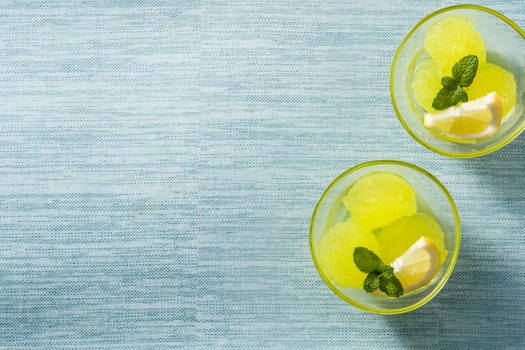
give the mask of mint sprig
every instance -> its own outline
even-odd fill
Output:
[[[454,65],[452,69],[452,77],[446,76],[441,79],[441,85],[443,86],[439,91],[433,101],[432,107],[437,110],[442,110],[455,105],[461,102],[468,102],[468,96],[464,88],[471,85],[477,72],[479,62],[477,56],[473,55],[469,55],[462,58],[457,62]]]
[[[363,247],[355,247],[353,254],[353,258],[354,262],[360,271],[368,274],[363,283],[363,289],[370,294],[378,289],[392,297],[400,297],[403,293],[403,288],[400,282],[395,275],[391,266],[384,264],[378,256],[372,251]]]

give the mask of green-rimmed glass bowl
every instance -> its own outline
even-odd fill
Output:
[[[414,165],[405,162],[386,160],[379,160],[360,164],[346,171],[335,179],[323,193],[314,211],[310,228],[310,245],[313,261],[321,277],[328,287],[341,298],[351,304],[365,311],[381,314],[397,314],[412,311],[425,304],[437,294],[445,284],[452,272],[459,252],[460,242],[460,224],[457,209],[451,196],[443,185],[430,173]],[[344,288],[331,281],[323,271],[318,261],[317,248],[322,234],[336,223],[348,219],[349,214],[342,202],[342,198],[354,182],[364,175],[375,172],[389,172],[401,176],[415,189],[418,206],[418,211],[433,215],[439,223],[444,233],[445,248],[448,253],[437,274],[426,286],[398,298],[383,297],[367,293],[362,289]]]
[[[492,9],[475,5],[458,5],[441,9],[426,16],[409,32],[398,48],[392,63],[390,83],[390,92],[394,109],[401,123],[411,136],[422,145],[435,152],[446,156],[458,158],[475,157],[490,153],[504,146],[518,136],[525,128],[525,33],[521,28],[508,18]],[[425,128],[422,121],[424,112],[414,99],[411,89],[411,84],[414,67],[426,55],[423,42],[428,28],[435,22],[449,16],[461,16],[470,20],[484,39],[487,55],[487,62],[493,62],[514,74],[517,87],[516,104],[512,112],[505,118],[498,131],[488,138],[471,143],[458,143],[439,138]]]

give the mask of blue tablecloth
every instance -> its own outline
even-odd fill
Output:
[[[0,349],[525,349],[525,134],[494,154],[474,159],[451,159],[431,153],[407,135],[395,116],[389,96],[389,68],[398,43],[422,16],[456,1],[354,1],[350,0],[108,1],[4,1],[0,2]],[[442,292],[425,306],[407,315],[385,316],[363,313],[340,300],[323,284],[312,263],[308,243],[309,222],[314,205],[329,182],[348,167],[373,159],[396,159],[411,162],[430,171],[446,185],[456,201],[462,222],[462,247],[456,269]],[[481,1],[525,27],[525,5],[522,0]]]

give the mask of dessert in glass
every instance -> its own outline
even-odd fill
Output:
[[[457,5],[438,10],[422,19],[408,34],[399,46],[392,63],[390,90],[394,109],[401,123],[413,138],[432,151],[452,157],[475,157],[495,151],[510,142],[525,129],[525,33],[507,17],[489,8],[473,5]]]
[[[383,314],[396,314],[411,311],[423,305],[436,295],[446,282],[453,270],[459,250],[460,236],[460,225],[457,210],[452,197],[441,183],[428,172],[414,165],[398,161],[381,160],[364,163],[347,170],[331,183],[321,197],[314,211],[310,229],[310,245],[314,264],[326,285],[345,301],[365,311]]]

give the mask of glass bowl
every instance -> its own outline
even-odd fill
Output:
[[[503,15],[491,9],[475,5],[458,5],[441,9],[428,15],[418,22],[403,40],[398,48],[392,63],[390,82],[390,93],[394,109],[402,125],[414,139],[427,148],[437,153],[451,157],[459,158],[474,157],[490,153],[504,146],[518,136],[525,128],[525,32],[512,21]],[[487,53],[487,61],[495,63],[514,74],[517,87],[516,104],[512,112],[505,118],[498,131],[493,135],[485,139],[470,143],[458,143],[438,138],[424,127],[422,121],[424,112],[413,98],[410,85],[414,68],[420,59],[426,56],[423,41],[428,28],[438,20],[452,15],[465,17],[471,21],[484,40]]]
[[[453,199],[444,186],[432,175],[426,171],[414,165],[399,161],[379,160],[360,164],[346,171],[335,179],[325,190],[315,208],[311,222],[310,231],[310,247],[314,265],[326,285],[341,298],[352,305],[369,312],[381,314],[397,314],[412,311],[425,304],[437,294],[445,284],[452,272],[459,252],[460,242],[460,225],[458,213]],[[440,224],[444,234],[445,248],[448,253],[438,272],[430,282],[425,286],[400,297],[394,298],[383,296],[375,296],[366,292],[362,289],[344,288],[331,281],[323,271],[318,261],[317,250],[320,238],[326,229],[338,222],[346,220],[349,215],[342,202],[342,198],[354,182],[364,175],[375,172],[389,172],[401,176],[415,189],[418,206],[418,212],[432,214]]]

